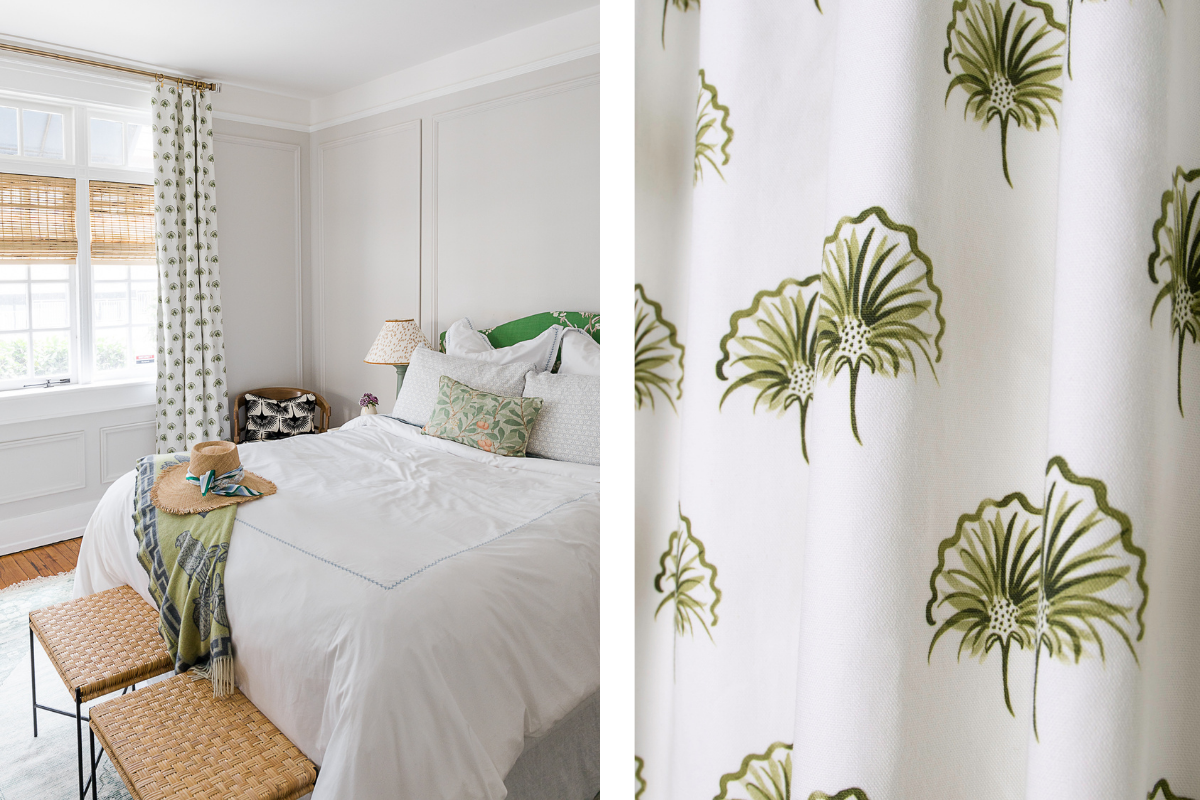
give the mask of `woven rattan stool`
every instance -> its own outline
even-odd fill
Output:
[[[312,791],[317,775],[316,767],[238,690],[226,698],[214,698],[211,683],[182,673],[92,708],[90,727],[116,767],[134,800],[155,800],[205,798],[254,798],[258,800],[294,800]]]
[[[82,726],[89,718],[81,713],[82,703],[127,687],[135,687],[135,683],[172,670],[173,664],[158,631],[159,613],[128,585],[34,611],[29,614],[34,736],[38,733],[38,709],[76,718],[80,793],[82,799],[93,779],[85,783]],[[33,639],[35,635],[75,701],[75,714],[37,703]],[[91,758],[93,777],[96,763],[94,751]]]

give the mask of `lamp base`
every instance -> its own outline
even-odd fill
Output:
[[[395,367],[397,374],[397,398],[399,395],[402,385],[409,364],[396,364]]]

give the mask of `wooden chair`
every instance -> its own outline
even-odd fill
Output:
[[[315,432],[322,433],[328,430],[331,414],[331,408],[327,401],[319,394],[313,391],[304,389],[281,387],[271,387],[251,390],[238,395],[234,402],[234,417],[232,426],[232,441],[237,444],[242,442],[243,408],[247,405],[246,394],[252,394],[275,401],[281,401],[295,398],[305,394],[314,394],[318,408]]]

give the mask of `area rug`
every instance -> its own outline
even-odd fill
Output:
[[[33,738],[32,723],[28,615],[30,611],[70,599],[75,573],[67,572],[56,576],[31,580],[0,590],[0,758],[0,800],[72,800],[78,797],[76,727],[74,719],[42,711],[38,715],[38,736]],[[74,703],[40,646],[35,645],[39,703],[74,712]],[[105,800],[130,800],[130,796],[111,763],[105,758],[98,770],[98,798]],[[85,763],[87,756],[87,729],[84,733]]]

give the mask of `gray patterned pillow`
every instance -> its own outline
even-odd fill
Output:
[[[600,377],[589,375],[559,374],[531,372],[525,375],[524,397],[542,397],[542,408],[531,434],[526,450],[527,454],[558,460],[593,465],[600,465]]]
[[[530,363],[516,363],[501,365],[479,360],[452,356],[419,347],[413,354],[391,415],[409,423],[424,426],[428,423],[438,397],[440,376],[445,375],[474,389],[508,397],[521,397],[525,384],[525,374],[536,367]]]

